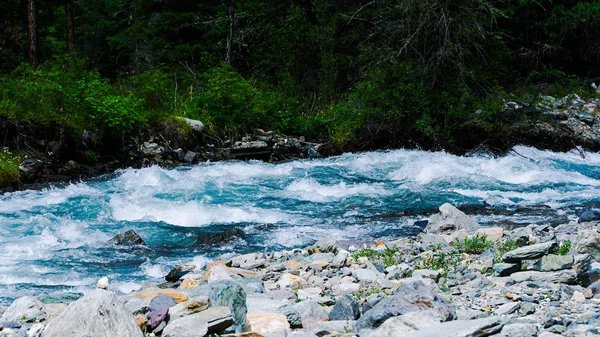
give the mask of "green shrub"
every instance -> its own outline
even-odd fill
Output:
[[[0,150],[0,187],[6,186],[12,183],[19,181],[20,177],[19,166],[19,159],[10,154]]]
[[[459,250],[471,254],[481,254],[486,250],[492,247],[492,242],[488,241],[486,235],[477,235],[471,238],[466,238],[463,240],[459,241],[456,245]]]
[[[568,240],[564,240],[559,247],[556,252],[557,255],[564,255],[568,254],[572,245],[572,243]]]

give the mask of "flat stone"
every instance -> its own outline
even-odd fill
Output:
[[[210,304],[210,299],[206,296],[199,296],[182,303],[177,304],[169,309],[169,314],[170,320],[174,320],[200,312],[209,308]]]
[[[500,331],[504,324],[504,320],[498,316],[491,316],[489,317],[465,321],[453,321],[441,323],[433,326],[404,335],[403,337],[472,337],[476,337],[492,335]]]
[[[303,321],[321,321],[325,320],[328,316],[327,312],[324,309],[318,302],[314,301],[303,301],[293,305],[293,309],[295,309],[301,316]]]
[[[285,315],[278,313],[261,313],[257,314],[248,314],[246,320],[246,326],[244,329],[245,332],[254,332],[260,334],[277,334],[285,336],[289,333],[290,329],[290,325],[287,320]]]
[[[518,263],[514,264],[506,263],[498,263],[493,265],[493,270],[500,276],[508,276],[516,272],[520,271],[521,267],[522,266]]]
[[[515,323],[509,324],[504,326],[501,331],[498,335],[500,337],[536,337],[538,334],[538,328],[536,324],[526,323]]]
[[[371,269],[354,269],[352,273],[353,273],[354,278],[355,277],[363,284],[375,282],[378,278],[382,277],[384,276],[380,273]]]
[[[510,251],[503,255],[502,260],[507,263],[515,263],[524,260],[536,259],[548,254],[557,247],[556,241],[551,241],[542,243],[528,246],[521,247],[514,250]]]
[[[584,302],[586,299],[585,295],[581,292],[577,291],[575,291],[572,296],[571,300],[577,302]]]
[[[543,272],[548,271],[554,271],[572,268],[574,260],[574,256],[562,255],[558,255],[550,254],[542,257],[537,264],[536,269]]]
[[[448,246],[448,240],[442,235],[427,233],[422,233],[418,235],[417,235],[416,239],[417,241],[422,243],[424,247],[436,246],[434,245]]]
[[[573,270],[562,270],[560,271],[549,272],[529,271],[524,271],[513,273],[510,277],[513,281],[517,283],[524,282],[548,282],[555,283],[576,284],[576,272]]]
[[[214,307],[225,306],[229,308],[234,320],[234,328],[237,334],[241,332],[245,324],[245,320],[247,312],[247,307],[246,303],[247,299],[247,295],[243,287],[240,283],[232,281],[220,281],[212,283],[203,284],[189,291],[192,297],[203,296],[207,296],[210,300],[211,306]]]
[[[306,287],[308,288],[303,288],[298,290],[297,295],[299,300],[319,300],[321,297],[322,293],[322,289],[318,287]]]
[[[517,311],[520,307],[520,303],[516,302],[510,302],[504,304],[497,308],[494,312],[496,315],[506,315],[511,314]]]
[[[418,270],[414,270],[412,276],[415,277],[430,279],[434,280],[436,283],[439,279],[441,274],[440,270],[420,269]]]
[[[426,233],[441,234],[449,234],[457,230],[465,230],[468,232],[473,232],[481,226],[471,217],[467,215],[450,204],[446,203],[439,207],[439,213],[434,215],[430,218],[426,228]]]

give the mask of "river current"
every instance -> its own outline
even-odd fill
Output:
[[[574,220],[582,208],[600,208],[600,154],[586,153],[584,158],[579,152],[557,153],[520,146],[499,159],[484,155],[463,157],[440,152],[401,150],[349,154],[325,159],[301,160],[275,164],[259,162],[221,162],[169,169],[155,167],[122,170],[112,175],[67,186],[0,194],[0,304],[6,304],[23,295],[57,294],[88,291],[102,275],[111,278],[111,290],[126,293],[140,288],[143,282],[159,282],[170,269],[178,264],[192,262],[201,267],[215,257],[235,253],[270,251],[308,245],[321,238],[378,239],[415,235],[423,229],[414,223],[427,218],[443,203],[450,202],[472,215],[483,225],[521,226],[533,223],[559,224]],[[196,238],[209,232],[221,231],[232,227],[241,228],[247,236],[224,244],[194,246]],[[148,243],[147,247],[121,247],[105,244],[112,236],[132,228]]]

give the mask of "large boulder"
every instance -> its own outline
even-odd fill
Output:
[[[431,309],[439,313],[443,321],[455,319],[456,315],[454,310],[449,303],[442,298],[433,293],[422,281],[414,281],[401,286],[396,293],[381,300],[371,309],[363,314],[363,315],[356,323],[354,327],[355,332],[365,329],[374,329],[380,326],[384,322],[391,317],[399,316],[410,312],[427,310]]]
[[[247,295],[243,287],[240,283],[233,281],[225,280],[223,281],[217,281],[212,283],[204,284],[193,289],[190,292],[191,297],[206,296],[210,299],[210,307],[216,307],[223,306],[228,307],[233,316],[234,322],[233,326],[236,333],[241,333],[246,321],[247,307],[246,303]]]
[[[573,270],[561,270],[559,271],[544,272],[534,271],[524,271],[518,272],[511,274],[510,279],[517,283],[524,282],[547,282],[556,283],[575,284],[577,280],[577,273]]]
[[[13,302],[9,308],[3,313],[0,322],[15,322],[22,323],[26,322],[30,323],[44,321],[46,314],[46,310],[44,304],[34,297],[25,296],[20,298]]]
[[[600,233],[594,228],[589,228],[583,227],[579,229],[571,250],[574,252],[582,254],[590,254],[595,261],[600,261]]]
[[[125,307],[114,293],[106,290],[97,289],[90,292],[80,299],[70,304],[65,311],[48,324],[41,337],[104,337],[108,336],[115,337],[143,337],[144,335],[138,326],[135,318]]]
[[[213,233],[203,233],[198,236],[195,243],[197,245],[211,244],[222,243],[228,242],[234,240],[234,239],[245,238],[245,234],[243,230],[239,228],[231,228],[224,231],[217,232]]]
[[[557,248],[558,246],[556,241],[550,241],[542,243],[521,247],[506,253],[502,256],[502,260],[507,263],[514,263],[519,262],[523,260],[527,260],[536,259],[548,254]]]
[[[430,218],[426,228],[426,233],[441,234],[450,234],[455,231],[462,229],[470,233],[476,231],[480,226],[474,219],[450,204],[446,203],[439,207],[439,213],[434,215]]]

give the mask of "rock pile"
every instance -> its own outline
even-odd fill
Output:
[[[426,232],[415,238],[403,238],[373,243],[351,240],[324,239],[309,247],[287,251],[247,254],[215,261],[201,271],[191,264],[175,267],[166,277],[166,283],[119,297],[112,293],[106,279],[98,281],[98,288],[68,305],[51,308],[34,298],[24,297],[14,302],[2,315],[0,336],[155,336],[178,337],[215,336],[272,336],[305,337],[328,336],[348,337],[437,336],[596,336],[600,330],[600,229],[595,222],[563,224],[559,226],[533,225],[512,230],[480,227],[476,221],[451,205],[442,205],[426,226]]]

